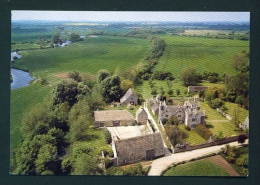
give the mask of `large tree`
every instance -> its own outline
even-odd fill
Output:
[[[120,80],[119,76],[113,75],[113,76],[106,78],[100,84],[103,97],[106,102],[118,101],[122,93],[122,91],[120,87],[121,80]]]
[[[105,69],[102,69],[98,71],[98,75],[97,80],[99,84],[106,78],[110,76],[110,75],[109,71]]]
[[[52,36],[52,42],[53,44],[57,44],[59,41],[60,34],[61,33],[57,32],[53,34],[55,35]]]
[[[182,80],[184,86],[195,85],[199,82],[198,81],[197,72],[195,68],[186,68],[182,70],[181,71],[179,75],[180,80]]]

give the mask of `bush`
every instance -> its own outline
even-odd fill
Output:
[[[174,93],[172,89],[170,89],[169,91],[168,89],[168,94],[171,95]]]
[[[154,87],[151,92],[152,95],[156,95],[157,93],[156,89]]]
[[[209,136],[212,136],[212,132],[205,126],[201,124],[197,124],[199,125],[196,125],[196,129],[195,129],[198,134],[202,137],[207,140],[211,137]]]
[[[112,140],[110,132],[106,129],[105,128],[104,135],[105,139],[108,145],[109,144],[110,144]]]
[[[191,128],[185,125],[185,129],[188,131],[192,130],[191,129]]]

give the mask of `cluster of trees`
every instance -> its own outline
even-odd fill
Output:
[[[83,41],[83,39],[82,37],[81,39],[79,34],[71,33],[73,34],[70,34],[69,40],[73,42]]]
[[[179,122],[177,118],[178,117],[172,116],[166,121],[167,120],[162,121],[165,123],[164,126],[166,134],[168,137],[173,146],[175,146],[177,144],[184,144],[185,142],[185,138],[189,137],[190,136],[179,128],[178,127]]]
[[[98,166],[97,158],[94,156],[93,149],[83,145],[85,141],[90,141],[96,137],[94,134],[89,135],[88,131],[93,123],[93,110],[102,108],[105,104],[102,100],[102,96],[95,84],[90,89],[86,84],[86,82],[81,82],[79,74],[76,71],[69,73],[67,80],[65,79],[54,86],[51,96],[48,100],[32,109],[25,117],[22,123],[21,131],[23,134],[23,138],[20,145],[16,150],[12,151],[14,157],[11,166],[14,174],[47,175],[56,174],[54,175],[67,174],[100,174],[101,170]],[[70,149],[70,155],[65,155],[68,151]]]
[[[239,172],[240,175],[248,175],[248,147],[244,147],[238,148],[235,146],[226,145],[226,146],[221,148],[221,155],[229,162],[234,165],[235,169]]]
[[[250,38],[249,34],[243,34],[245,33],[239,34],[234,34],[234,31],[231,31],[230,34],[226,35],[227,34],[221,34],[219,33],[218,35],[214,35],[206,34],[205,35],[199,34],[185,34],[181,33],[182,36],[195,37],[208,38],[223,39],[239,40],[243,40],[248,41]]]
[[[202,74],[198,73],[197,72],[197,76],[200,81],[203,80],[209,81],[211,83],[215,83],[221,81],[222,81],[223,77],[221,78],[219,74],[215,72],[210,72],[204,71]]]

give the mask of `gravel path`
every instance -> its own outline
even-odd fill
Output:
[[[221,148],[225,146],[227,144],[216,146],[215,146],[199,149],[191,151],[187,151],[182,153],[178,153],[162,157],[153,161],[151,165],[151,168],[148,174],[150,176],[159,176],[161,172],[173,163],[175,163],[188,160],[209,154],[219,152]],[[233,143],[229,143],[229,145],[233,146],[237,146],[241,145],[237,142],[231,142]],[[248,141],[247,139],[245,143],[249,142]]]

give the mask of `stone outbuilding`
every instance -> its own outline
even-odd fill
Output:
[[[131,104],[132,105],[137,105],[138,103],[138,96],[134,93],[132,89],[130,88],[120,100],[120,103],[123,105]]]
[[[137,123],[144,124],[146,124],[148,119],[148,115],[144,108],[142,107],[140,107],[136,112],[136,119]]]
[[[118,166],[123,165],[139,162],[145,160],[151,160],[164,155],[164,147],[162,137],[160,132],[153,132],[150,126],[148,125],[135,126],[119,127],[108,127],[109,132],[111,133],[112,139],[112,147],[114,154],[113,162],[114,166]]]
[[[132,125],[136,123],[136,122],[133,115],[129,112],[126,110],[106,110],[104,111],[95,111],[94,114],[95,123],[94,124],[96,128],[99,127],[105,127],[103,126],[110,127],[121,126]]]
[[[204,91],[208,89],[208,87],[206,86],[188,86],[188,92],[195,92]]]

